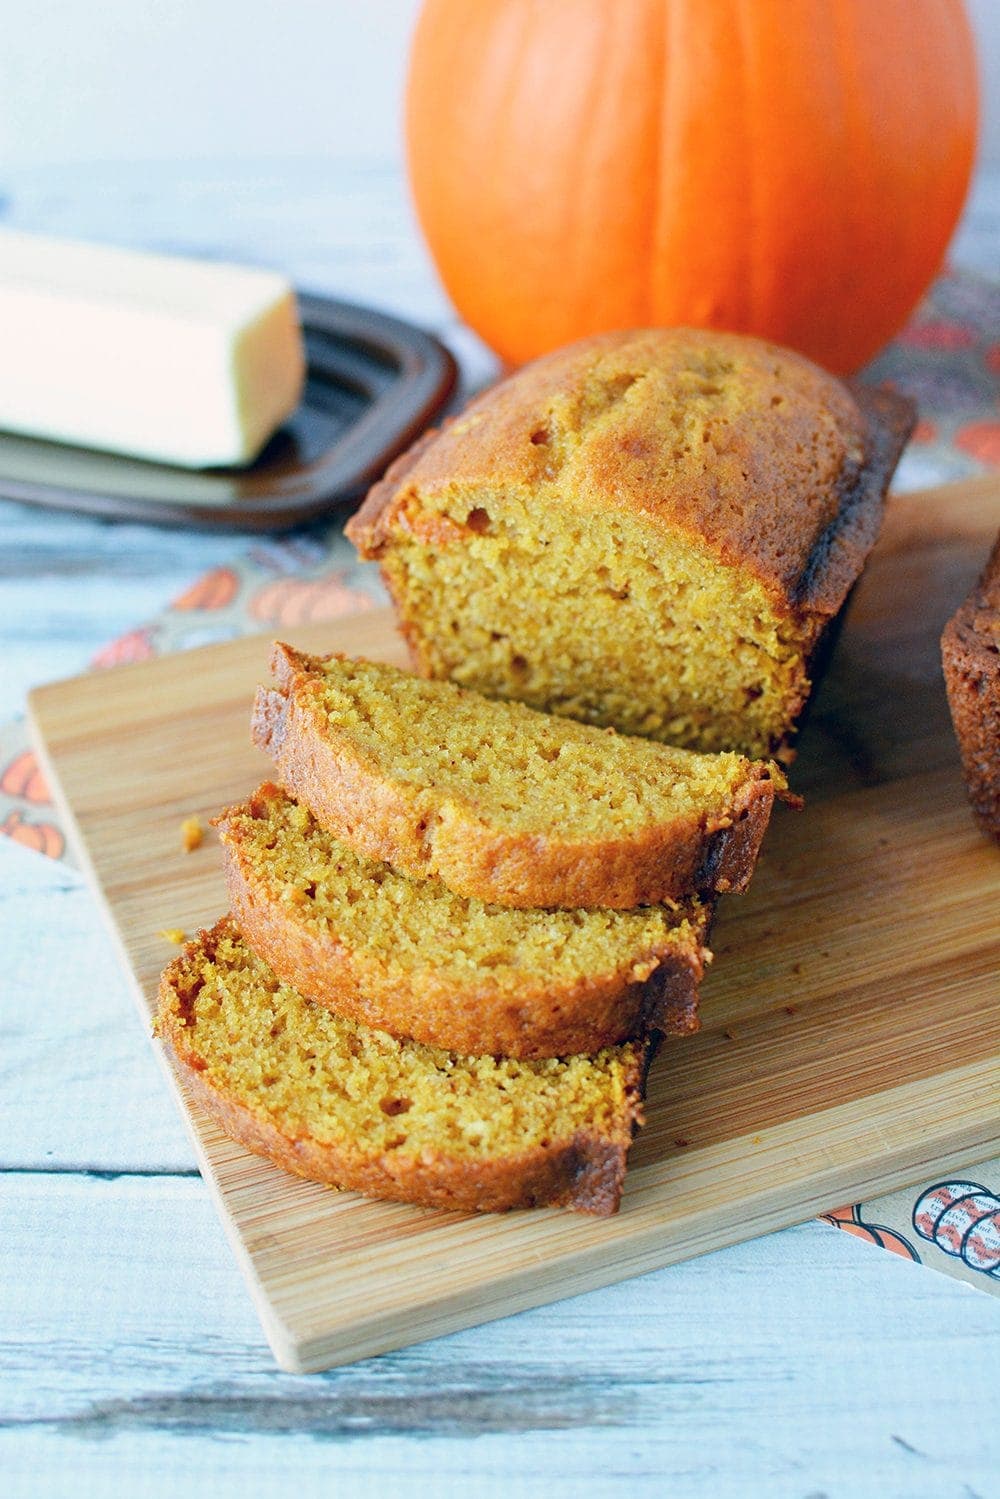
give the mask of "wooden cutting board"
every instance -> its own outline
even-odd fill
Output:
[[[651,1077],[647,1125],[635,1145],[621,1213],[608,1221],[552,1210],[479,1217],[378,1203],[290,1177],[231,1143],[179,1093],[199,1157],[279,1363],[293,1372],[318,1370],[556,1299],[802,1220],[820,1210],[963,1168],[1000,1150],[1000,852],[975,831],[965,800],[941,680],[937,641],[942,624],[970,585],[1000,524],[1000,482],[975,481],[894,502],[876,554],[855,594],[840,641],[803,736],[794,779],[809,801],[802,815],[778,808],[751,893],[723,901],[713,941],[716,958],[704,991],[702,1033],[664,1045]],[[266,679],[267,639],[259,636],[48,686],[31,695],[31,714],[39,749],[147,1015],[161,968],[174,952],[158,933],[210,923],[225,906],[215,838],[191,855],[180,850],[179,823],[193,812],[205,819],[265,777],[268,764],[248,744],[248,711],[254,685]],[[403,651],[387,612],[292,632],[295,644],[403,661]]]

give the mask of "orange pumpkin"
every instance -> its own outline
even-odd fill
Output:
[[[372,602],[368,595],[343,583],[343,574],[335,573],[314,579],[283,578],[265,585],[255,594],[249,605],[249,614],[256,619],[285,626],[330,620],[372,608]]]
[[[9,763],[0,777],[0,790],[10,796],[18,797],[33,803],[49,803],[51,799],[46,780],[33,751],[27,748],[18,754]]]
[[[961,0],[581,0],[562,6],[529,0],[426,0],[411,55],[406,113],[409,168],[418,214],[446,287],[463,318],[507,360],[517,363],[592,332],[619,327],[689,324],[755,333],[795,347],[838,373],[856,370],[902,325],[938,269],[965,197],[974,151],[977,109],[974,45]]]
[[[231,602],[238,590],[239,580],[237,573],[231,567],[217,567],[201,577],[192,586],[172,602],[171,609],[178,611],[207,610],[221,609]]]
[[[56,859],[61,857],[65,848],[65,842],[61,831],[50,823],[34,823],[26,821],[20,812],[12,811],[0,826],[0,835],[7,836],[26,847]]]

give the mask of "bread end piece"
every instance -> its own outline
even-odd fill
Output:
[[[981,577],[945,627],[941,640],[942,663],[951,716],[961,755],[963,772],[974,818],[983,833],[1000,843],[1000,540],[999,536]]]

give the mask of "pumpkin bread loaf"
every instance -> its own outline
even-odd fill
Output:
[[[652,1028],[682,1033],[695,1029],[699,984],[708,955],[705,944],[713,907],[690,897],[682,906],[654,905],[630,911],[513,909],[455,895],[436,879],[413,879],[352,850],[318,825],[309,812],[266,783],[244,804],[227,809],[218,820],[233,918],[249,946],[286,982],[317,1003],[378,1029],[459,1052],[536,1058],[598,1051]]]
[[[942,638],[942,659],[950,710],[961,753],[966,784],[975,819],[984,832],[1000,841],[1000,540],[999,536],[980,580],[946,626]]]
[[[544,357],[478,397],[459,418],[418,442],[376,485],[347,530],[363,556],[379,560],[418,671],[585,721],[701,750],[735,750],[757,758],[785,749],[810,690],[810,664],[878,535],[885,490],[913,422],[911,405],[890,393],[845,385],[794,353],[749,337],[686,329],[602,334]]]
[[[427,681],[393,667],[335,656],[311,658],[279,643],[271,656],[279,690],[259,690],[253,718],[253,740],[274,759],[284,786],[340,839],[412,876],[434,876],[460,895],[520,907],[636,907],[705,891],[743,890],[750,879],[777,790],[784,796],[784,778],[776,768],[732,754],[699,755],[531,710],[518,703],[493,701],[448,682]]]
[[[310,1003],[283,982],[247,947],[226,917],[187,946],[163,974],[156,1026],[194,1096],[232,1138],[296,1174],[381,1197],[463,1210],[499,1210],[552,1203],[606,1216],[618,1207],[629,1144],[640,1117],[647,1048],[633,1044],[586,1057],[533,1061],[470,1057],[394,1038]]]

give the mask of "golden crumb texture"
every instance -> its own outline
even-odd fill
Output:
[[[454,1050],[528,1058],[597,1051],[651,1028],[683,1034],[696,1028],[699,984],[710,955],[705,945],[713,906],[696,898],[627,910],[522,910],[458,896],[435,878],[413,879],[353,850],[322,828],[307,810],[267,782],[246,803],[227,809],[218,820],[232,914],[248,943],[286,981],[315,1002],[373,1027]]]
[[[628,1146],[641,1117],[641,1094],[647,1056],[643,1046],[627,1045],[588,1056],[529,1061],[460,1054],[398,1039],[309,1003],[246,946],[230,919],[225,918],[186,947],[162,975],[156,1027],[196,1098],[234,1139],[296,1174],[381,1197],[468,1211],[565,1204],[594,1214],[612,1214],[619,1204]]]
[[[700,750],[735,750],[759,759],[786,746],[811,687],[810,666],[823,632],[841,607],[878,534],[885,489],[914,419],[911,405],[891,393],[847,386],[796,354],[753,338],[688,329],[603,334],[537,360],[476,399],[462,415],[397,460],[347,527],[362,556],[379,560],[418,671],[577,719]]]
[[[750,879],[777,792],[784,795],[785,780],[776,767],[734,754],[700,755],[533,710],[517,702],[496,701],[450,682],[427,680],[391,666],[337,656],[310,657],[278,642],[271,657],[278,687],[258,691],[253,718],[253,740],[274,760],[283,785],[342,841],[414,877],[436,877],[458,894],[515,907],[625,908],[677,899],[691,892],[742,891]]]

